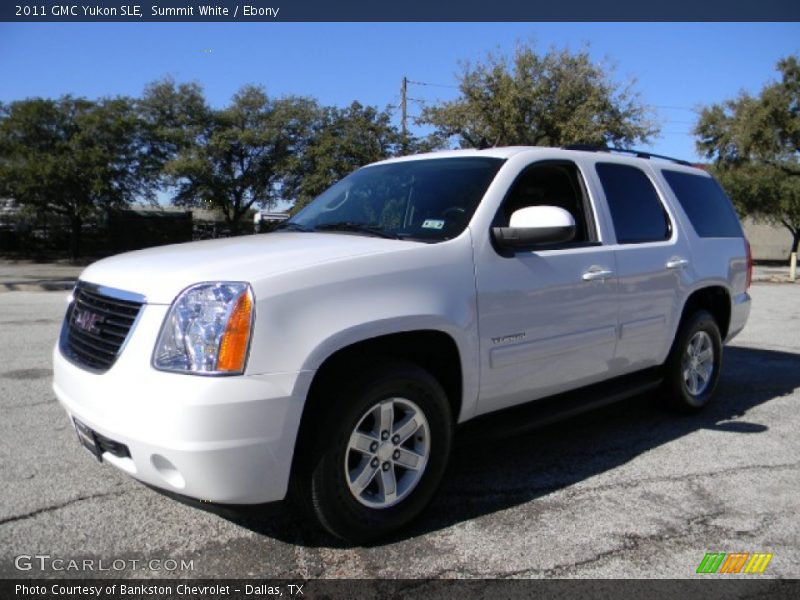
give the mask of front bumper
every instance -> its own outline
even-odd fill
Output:
[[[249,504],[281,500],[286,494],[296,438],[305,399],[313,375],[312,371],[263,375],[209,377],[160,372],[150,367],[150,355],[166,307],[148,306],[143,310],[141,321],[131,333],[127,346],[111,369],[101,374],[92,373],[75,365],[63,356],[57,345],[54,351],[54,392],[66,411],[102,436],[127,446],[131,457],[102,453],[102,459],[144,482],[180,494],[216,503]]]

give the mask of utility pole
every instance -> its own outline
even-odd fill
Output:
[[[408,79],[405,75],[402,80],[401,91],[401,120],[402,148],[405,153],[407,145],[407,97]]]

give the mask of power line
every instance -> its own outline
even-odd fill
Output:
[[[407,135],[408,111],[408,101],[416,103],[421,106],[425,106],[429,101],[417,98],[412,98],[408,96],[408,85],[454,89],[461,89],[458,85],[412,80],[405,76],[402,78],[400,103],[401,111],[401,123],[404,140]],[[671,105],[652,105],[653,108],[668,110],[679,110],[692,112],[696,112],[696,108],[692,107]],[[695,122],[691,121],[665,119],[665,123],[671,124],[688,125],[695,125]],[[663,135],[693,135],[693,131],[679,131],[662,132]],[[434,101],[439,102],[440,98]],[[418,118],[413,115],[412,118]]]
[[[447,88],[459,89],[459,85],[445,84],[427,82],[415,81],[408,80],[409,85],[410,84],[423,86]]]
[[[460,89],[460,85],[451,84],[447,84],[414,80],[404,78],[409,85],[414,85],[455,89]],[[683,110],[693,112],[697,111],[695,107],[668,105],[650,105],[656,108],[674,110]]]
[[[421,106],[427,105],[428,101],[424,99],[412,98],[408,96],[408,85],[456,89],[460,86],[455,85],[430,82],[426,82],[414,80],[410,80],[407,76],[403,76],[401,84],[400,100],[401,116],[401,128],[403,139],[406,139],[408,128],[408,101],[414,102]]]

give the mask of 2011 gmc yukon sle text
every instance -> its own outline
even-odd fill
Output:
[[[153,486],[216,503],[247,504],[281,500],[290,492],[332,534],[356,542],[371,540],[404,525],[426,506],[443,476],[456,426],[509,407],[540,406],[572,390],[612,383],[632,392],[658,385],[675,408],[696,411],[710,401],[719,377],[723,343],[741,331],[749,314],[750,255],[738,220],[723,190],[707,173],[679,161],[601,151],[517,147],[435,153],[390,160],[361,168],[323,193],[274,233],[148,249],[102,260],[86,268],[74,290],[54,357],[54,389],[84,445],[98,458]]]

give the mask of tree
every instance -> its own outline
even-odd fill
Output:
[[[552,49],[542,56],[529,46],[519,45],[512,58],[489,54],[484,61],[473,66],[465,64],[459,82],[460,95],[457,99],[424,109],[418,123],[434,125],[438,134],[447,137],[457,136],[461,147],[473,147],[507,145],[537,145],[558,146],[576,143],[629,146],[637,142],[645,142],[659,130],[647,116],[648,111],[632,88],[632,84],[621,86],[613,82],[602,66],[592,62],[587,51],[574,53]]]
[[[12,198],[29,210],[56,213],[67,218],[70,225],[70,252],[73,259],[79,256],[82,223],[103,208],[128,206],[136,197],[152,195],[152,190],[143,174],[153,168],[144,146],[143,133],[132,100],[124,97],[102,99],[97,102],[63,95],[59,100],[37,98],[12,102],[0,111],[0,194]]]
[[[159,179],[164,175],[163,170],[167,162],[175,158],[180,151],[199,142],[207,128],[212,112],[207,103],[200,85],[194,82],[177,84],[171,77],[148,84],[136,106],[143,126],[147,133],[148,151],[158,169],[153,175]]]
[[[393,157],[432,151],[442,146],[444,142],[435,136],[418,137],[408,134],[404,137],[398,127],[392,124],[392,113],[388,110],[381,110],[373,106],[365,106],[355,101],[345,108],[329,107],[321,108],[315,121],[311,138],[303,153],[294,159],[291,179],[286,182],[285,193],[295,199],[291,212],[297,212],[311,200],[342,178],[364,165]]]
[[[164,171],[167,180],[176,190],[174,204],[185,206],[205,206],[221,210],[233,235],[239,232],[242,217],[254,206],[270,206],[281,196],[282,183],[288,173],[292,157],[301,152],[307,140],[317,107],[314,101],[301,97],[270,98],[261,87],[244,86],[234,96],[230,105],[220,110],[207,109],[197,96],[198,88],[184,90],[184,94],[170,92],[168,83],[164,87],[153,86],[146,99],[150,102],[149,114],[155,130],[159,131],[159,145],[166,160]],[[186,101],[194,108],[194,118],[179,119]],[[156,98],[153,89],[162,94],[163,98]]]
[[[296,198],[292,211],[297,211],[315,197],[340,179],[361,166],[396,155],[400,150],[401,134],[391,122],[391,114],[371,106],[364,106],[356,101],[346,108],[326,107],[321,109],[315,122],[312,136],[305,151],[294,161],[292,182],[287,182],[286,192]]]
[[[756,97],[742,92],[737,98],[703,108],[695,130],[697,150],[713,162],[713,170],[732,198],[740,214],[747,215],[786,227],[793,237],[792,252],[796,252],[800,241],[800,62],[797,56],[791,56],[778,61],[777,68],[781,75],[780,81],[768,83]]]

